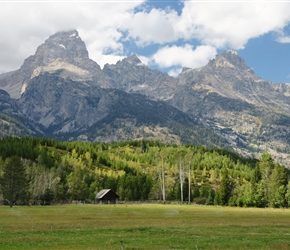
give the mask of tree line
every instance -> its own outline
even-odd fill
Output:
[[[287,168],[275,162],[269,153],[265,152],[259,160],[242,157],[233,152],[222,149],[212,149],[200,146],[186,145],[171,145],[153,141],[131,141],[108,144],[76,141],[70,142],[62,142],[46,138],[21,137],[23,138],[9,137],[0,139],[0,200],[11,205],[16,204],[47,204],[73,200],[93,202],[97,192],[103,189],[112,189],[120,196],[120,200],[131,201],[159,200],[163,202],[176,201],[184,203],[194,203],[210,205],[268,207],[288,207],[290,203],[290,193],[289,172]]]

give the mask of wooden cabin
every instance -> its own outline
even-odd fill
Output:
[[[97,194],[95,198],[99,204],[115,204],[117,199],[120,197],[115,193],[115,192],[110,189],[104,189],[97,193]]]

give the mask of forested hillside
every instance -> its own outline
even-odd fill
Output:
[[[20,138],[8,137],[0,140],[0,165],[1,189],[0,200],[4,203],[9,202],[11,206],[16,202],[20,204],[30,203],[35,204],[48,204],[54,202],[72,201],[72,200],[92,202],[99,190],[107,188],[113,189],[120,197],[121,201],[144,201],[148,200],[190,202],[201,204],[216,205],[270,207],[287,207],[290,203],[290,194],[289,173],[285,167],[275,163],[270,154],[264,153],[260,160],[244,158],[234,153],[220,149],[209,149],[202,147],[183,145],[168,145],[150,141],[131,141],[111,144],[82,142],[60,142],[51,139],[26,137]]]

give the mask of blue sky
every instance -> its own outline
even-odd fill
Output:
[[[238,51],[238,53],[255,72],[261,78],[275,82],[290,82],[290,43],[280,43],[275,40],[275,34],[270,33],[260,37],[250,40],[246,45],[244,49]]]
[[[159,69],[176,77],[183,67],[197,68],[205,65],[219,53],[224,50],[235,50],[260,77],[275,82],[290,82],[290,2],[284,1],[181,1],[128,0],[102,1],[64,1],[20,1],[0,2],[0,30],[1,34],[0,47],[0,72],[12,71],[19,68],[27,57],[35,53],[37,47],[45,41],[50,35],[62,30],[77,29],[80,36],[86,44],[91,58],[97,62],[102,68],[105,63],[113,64],[135,52],[145,65]]]

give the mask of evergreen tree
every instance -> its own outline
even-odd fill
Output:
[[[19,156],[12,156],[11,158],[7,158],[5,163],[3,167],[3,175],[1,179],[1,191],[2,189],[4,199],[8,199],[10,207],[12,207],[14,203],[18,200],[24,201],[27,197],[27,187],[28,183],[27,180],[25,167],[22,162]]]
[[[253,186],[257,185],[262,178],[262,176],[259,165],[256,165],[253,175],[251,178],[251,182],[252,186]]]
[[[290,182],[288,182],[287,186],[287,190],[285,196],[286,204],[289,208],[290,204]]]
[[[147,151],[147,146],[145,141],[144,138],[141,142],[141,152],[144,153]]]
[[[219,194],[219,199],[220,205],[228,205],[228,202],[230,198],[232,189],[232,183],[229,177],[227,168],[225,168],[222,173],[222,177],[220,185]]]
[[[264,184],[266,182],[261,182],[262,178],[262,174],[260,170],[260,166],[257,164],[255,167],[253,174],[251,177],[251,183],[250,181],[251,187],[251,188],[247,197],[247,201],[245,204],[248,206],[254,206],[259,207],[264,206],[265,200],[266,188]]]
[[[269,200],[269,188],[270,178],[272,171],[272,170],[274,167],[274,161],[272,157],[269,153],[263,153],[260,161],[259,164],[258,162],[261,173],[261,176],[265,183],[265,198],[268,203]]]
[[[68,175],[67,180],[68,185],[69,189],[68,192],[72,200],[81,200],[83,201],[87,199],[89,195],[89,188],[85,182],[84,179],[84,172],[78,169]]]
[[[271,207],[283,207],[286,205],[286,201],[285,196],[287,191],[288,175],[286,170],[285,167],[276,164],[273,170],[272,174],[270,178],[269,189],[269,203]]]
[[[210,189],[208,195],[206,202],[206,205],[213,205],[214,204],[215,192],[213,189]]]
[[[40,196],[40,199],[42,203],[42,205],[49,205],[52,200],[53,202],[54,196],[54,195],[52,191],[48,188],[47,188],[44,193],[44,194]]]
[[[267,195],[266,190],[266,185],[265,180],[261,180],[258,184],[257,183],[256,190],[253,197],[253,205],[257,207],[266,207],[268,203]]]

